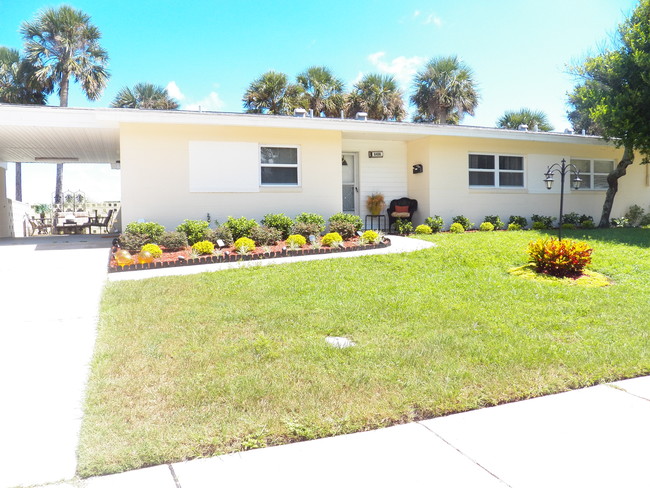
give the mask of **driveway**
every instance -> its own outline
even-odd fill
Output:
[[[94,344],[99,301],[106,278],[106,268],[111,239],[99,236],[45,236],[25,239],[0,239],[0,386],[2,394],[0,405],[0,488],[43,483],[73,478],[76,467],[76,451],[82,412],[83,394]]]

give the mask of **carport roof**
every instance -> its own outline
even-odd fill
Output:
[[[520,131],[466,126],[447,126],[398,122],[363,121],[347,119],[296,117],[233,113],[143,110],[106,108],[81,108],[0,104],[0,162],[57,162],[110,163],[120,159],[120,147],[119,134],[121,125],[132,123],[265,127],[338,131],[344,139],[399,140],[406,141],[431,136],[450,136],[586,144],[606,144],[598,137],[569,134]]]

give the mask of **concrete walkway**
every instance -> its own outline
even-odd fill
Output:
[[[2,397],[0,404],[0,488],[34,484],[72,478],[75,474],[77,447],[84,387],[88,373],[88,365],[93,351],[99,300],[106,278],[106,268],[111,239],[88,236],[44,236],[24,239],[0,239],[0,389]]]

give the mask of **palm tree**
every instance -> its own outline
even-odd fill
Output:
[[[247,113],[252,113],[278,115],[288,115],[292,113],[294,109],[303,106],[300,100],[302,93],[302,87],[295,85],[289,83],[286,75],[272,70],[265,73],[255,80],[250,84],[242,99],[244,107]]]
[[[178,102],[170,96],[166,88],[148,83],[137,83],[131,88],[125,87],[120,90],[111,104],[111,107],[118,108],[133,108],[144,109],[167,110],[174,110],[179,108]]]
[[[331,71],[327,67],[317,66],[313,66],[297,76],[297,82],[302,88],[304,92],[303,96],[306,101],[309,108],[313,110],[315,116],[338,117],[341,111],[344,107],[344,85],[342,81],[334,76]]]
[[[496,125],[498,128],[513,129],[518,129],[520,125],[526,125],[529,129],[533,129],[535,126],[540,131],[546,132],[554,130],[553,126],[549,123],[547,115],[542,111],[537,110],[537,111],[526,108],[523,108],[518,111],[506,111],[498,120]]]
[[[44,105],[47,97],[47,93],[51,92],[51,87],[39,83],[34,76],[34,67],[28,62],[20,57],[18,50],[0,46],[0,103]],[[15,162],[15,197],[16,201],[22,201],[22,162]]]
[[[83,92],[89,100],[95,100],[100,97],[109,77],[106,67],[108,56],[105,50],[100,47],[99,40],[101,36],[99,29],[90,22],[90,17],[81,10],[75,10],[69,6],[64,5],[57,8],[48,8],[41,10],[33,22],[24,22],[21,27],[21,32],[25,41],[25,48],[27,59],[35,68],[35,78],[41,82],[57,85],[60,99],[60,106],[67,107],[70,77],[81,85]],[[61,203],[63,164],[59,163],[57,167],[55,202]]]
[[[443,124],[458,124],[465,114],[474,115],[474,110],[478,104],[479,96],[473,77],[472,71],[455,56],[447,57],[432,58],[425,66],[423,70],[415,75],[413,87],[415,92],[411,97],[411,103],[417,107],[417,114],[413,119],[417,122],[429,122]]]
[[[346,113],[348,117],[352,117],[359,112],[366,112],[369,119],[378,120],[394,120],[401,121],[406,115],[402,93],[397,84],[393,76],[389,75],[373,74],[367,74],[359,82],[354,85],[352,92],[347,95],[346,100]]]

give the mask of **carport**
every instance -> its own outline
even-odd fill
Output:
[[[0,104],[0,238],[14,236],[14,223],[23,219],[24,207],[7,198],[6,187],[7,163],[68,163],[83,164],[87,163],[110,164],[115,168],[119,168],[120,155],[119,120],[109,111],[96,111],[92,109],[70,108]]]

